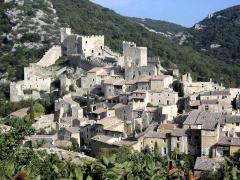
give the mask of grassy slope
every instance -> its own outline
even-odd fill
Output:
[[[149,49],[149,56],[160,56],[163,60],[163,64],[167,67],[176,65],[180,68],[181,72],[193,72],[195,77],[213,77],[215,80],[223,82],[229,85],[236,85],[240,84],[238,78],[240,74],[240,68],[228,65],[216,59],[198,53],[191,48],[178,46],[177,44],[154,33],[148,31],[139,25],[122,16],[117,14],[113,11],[94,4],[87,0],[52,0],[54,7],[57,11],[57,13],[60,22],[68,24],[76,32],[84,35],[97,34],[104,34],[106,38],[106,43],[115,50],[121,52],[122,42],[124,40],[136,42],[139,46],[147,46]]]

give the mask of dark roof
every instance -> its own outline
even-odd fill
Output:
[[[201,104],[218,104],[218,100],[201,100]]]
[[[217,96],[226,95],[224,96],[228,95],[231,95],[229,91],[230,90],[223,90],[221,91],[210,91],[202,93],[201,96]]]
[[[228,115],[227,117],[226,115],[226,123],[240,123],[240,116],[233,115],[233,116]]]
[[[219,167],[219,165],[221,161],[221,159],[216,159],[205,157],[198,157],[196,160],[194,168],[194,170],[205,171],[212,171]]]
[[[202,129],[210,130],[214,130],[217,126],[218,123],[223,124],[225,123],[225,116],[220,113],[217,113],[205,111],[192,111],[188,116],[184,122],[184,125],[202,125]]]
[[[218,145],[229,146],[240,146],[240,138],[225,137],[221,137],[218,141],[217,145],[218,143]]]

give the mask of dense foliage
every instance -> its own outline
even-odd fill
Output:
[[[172,33],[170,34],[174,35],[180,32],[183,32],[186,28],[180,25],[177,25],[177,24],[164,21],[160,20],[155,20],[147,18],[146,19],[136,18],[129,18],[132,20],[138,23],[140,23],[144,25],[150,29],[152,29],[158,32],[161,32],[167,34]]]
[[[235,6],[230,8],[214,13],[212,17],[207,18],[200,22],[202,29],[198,30],[192,28],[186,31],[192,35],[185,44],[190,46],[211,56],[222,60],[230,64],[235,64],[240,65],[240,10],[240,6]],[[217,44],[221,47],[213,48],[209,47],[213,44]]]
[[[124,17],[117,14],[111,10],[94,4],[87,0],[71,0],[67,1],[63,0],[52,0],[54,7],[57,11],[57,14],[61,23],[69,24],[74,32],[85,35],[97,34],[97,35],[101,34],[105,35],[106,40],[106,44],[110,46],[111,48],[120,52],[122,51],[122,41],[124,40],[136,42],[139,46],[147,46],[149,49],[149,56],[159,56],[162,58],[162,62],[165,67],[171,67],[177,65],[180,69],[182,73],[187,72],[193,72],[195,77],[211,77],[216,80],[223,82],[228,85],[239,85],[240,68],[237,66],[226,65],[225,63],[218,60],[198,53],[191,48],[179,46],[175,43],[156,34],[148,31],[140,25]]]

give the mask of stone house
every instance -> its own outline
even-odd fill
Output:
[[[126,92],[126,88],[125,81],[124,79],[115,79],[112,78],[104,80],[103,85],[103,91],[105,98],[115,96],[121,95],[119,94]]]
[[[190,73],[188,73],[183,75],[182,74],[182,79],[184,94],[186,96],[193,95],[191,94],[199,93],[207,91],[224,90],[225,88],[221,85],[219,85],[215,83],[210,79],[210,81],[198,82],[199,81],[193,82],[193,80]]]
[[[149,103],[150,103],[154,106],[158,106],[159,104],[164,105],[176,105],[178,101],[178,93],[173,91],[174,90],[169,89],[166,89],[162,90],[152,90],[148,91],[148,95]]]
[[[195,155],[193,154],[204,156],[212,156],[212,147],[218,142],[220,135],[220,130],[223,126],[225,122],[225,120],[224,115],[223,117],[221,113],[216,113],[204,111],[192,111],[186,119],[183,124],[185,129],[187,129],[188,133],[189,147],[191,154]]]
[[[110,74],[111,68],[96,67],[92,69],[88,71],[87,71],[86,75],[81,77],[81,87],[85,92],[90,91],[96,91],[96,93],[98,93],[102,92],[102,88],[101,86],[103,81],[110,78]],[[111,77],[114,79],[114,78],[118,79],[120,77],[116,76]]]
[[[68,127],[66,128],[61,128],[58,132],[58,136],[60,140],[65,140],[70,141],[72,137],[73,138],[77,141],[77,142],[80,147],[81,143],[80,130],[80,128],[78,127]]]
[[[71,94],[67,94],[69,95],[65,95],[61,100],[61,98],[55,101],[55,115],[57,112],[58,116],[58,120],[59,119],[63,117],[73,117],[71,118],[76,119],[83,118],[83,110],[77,102],[73,101]]]
[[[217,158],[222,157],[235,155],[233,154],[237,152],[240,150],[240,141],[239,137],[221,137],[213,148],[213,156],[215,157],[219,157]]]

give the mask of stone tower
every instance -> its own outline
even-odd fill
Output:
[[[61,43],[65,42],[64,41],[67,37],[67,36],[71,35],[71,28],[62,28],[60,29],[61,33]]]

